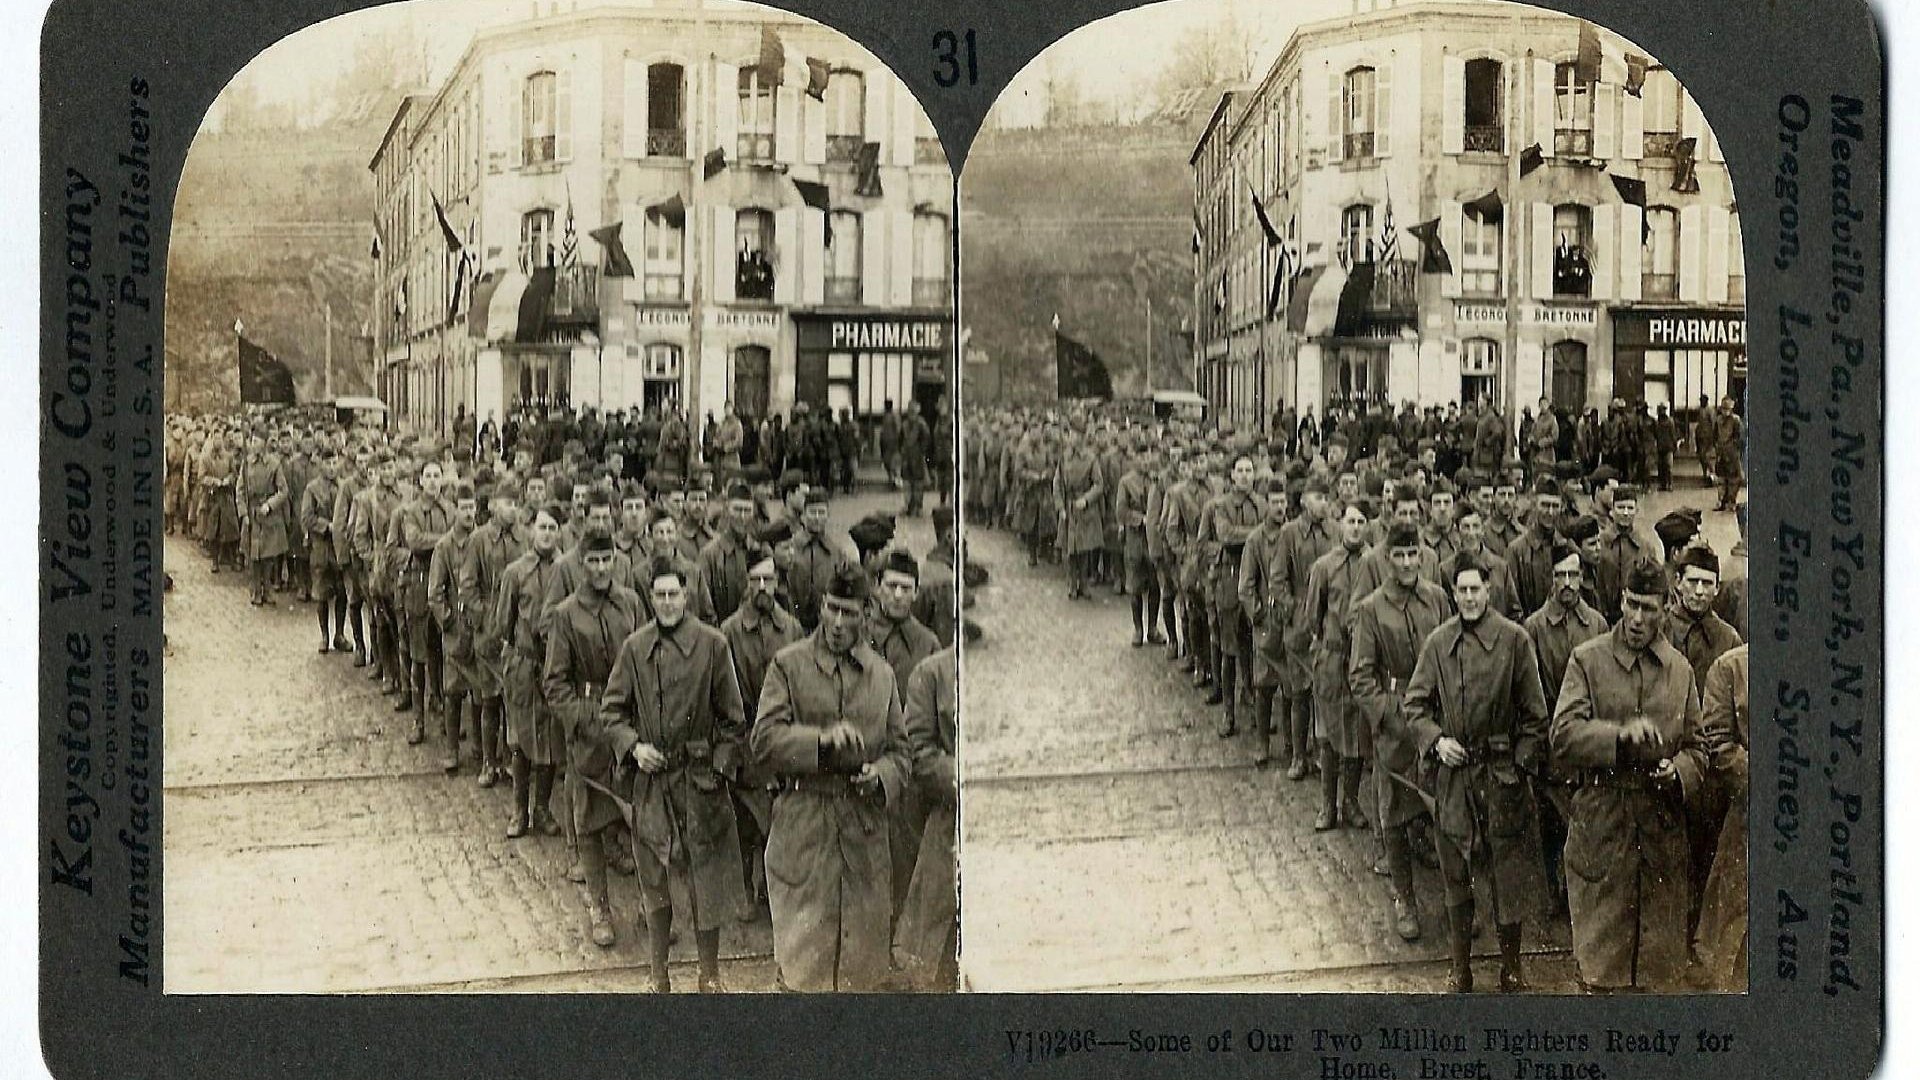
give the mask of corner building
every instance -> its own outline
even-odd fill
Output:
[[[1265,421],[1284,404],[1301,409],[1375,400],[1442,404],[1491,398],[1513,414],[1543,397],[1574,413],[1619,398],[1687,409],[1745,391],[1745,294],[1739,218],[1721,151],[1697,104],[1671,73],[1633,44],[1597,26],[1598,72],[1579,63],[1583,24],[1568,16],[1507,3],[1387,3],[1299,29],[1255,87],[1224,95],[1193,152],[1196,233],[1196,383],[1223,418],[1241,425]],[[1432,222],[1452,272],[1428,272],[1413,226]],[[1255,215],[1255,192],[1281,240],[1272,244]],[[1523,165],[1524,151],[1537,144],[1540,163]]]
[[[564,402],[580,408],[681,407],[694,425],[732,404],[746,419],[790,411],[795,404],[878,415],[887,401],[930,409],[952,383],[953,176],[930,122],[904,83],[848,38],[817,24],[746,5],[661,0],[648,9],[535,6],[531,20],[478,33],[437,91],[404,98],[373,160],[378,246],[373,324],[380,391],[404,427],[446,431],[457,409],[501,418],[521,403]],[[590,234],[615,225],[632,274],[606,273],[607,246]],[[776,81],[762,63],[769,33],[785,55]]]

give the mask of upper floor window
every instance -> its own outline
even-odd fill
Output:
[[[735,254],[736,258],[735,295],[737,299],[771,301],[774,296],[774,257],[775,227],[773,213],[762,209],[743,209],[736,212]]]
[[[555,161],[557,154],[558,112],[557,97],[557,77],[552,71],[544,71],[529,76],[523,84],[522,97],[523,135],[523,161],[528,164],[540,164]]]
[[[540,268],[553,266],[555,262],[554,243],[554,210],[543,208],[527,212],[522,218],[519,252],[519,263],[522,270],[528,272]]]
[[[1553,213],[1554,246],[1553,251],[1553,296],[1587,297],[1592,293],[1591,268],[1592,246],[1591,212],[1588,207],[1574,204],[1556,206]]]
[[[767,161],[774,157],[775,100],[774,87],[761,83],[760,72],[756,67],[746,66],[738,70],[738,116],[736,158],[743,161]]]
[[[684,298],[684,218],[669,215],[661,207],[651,207],[646,211],[644,221],[644,264],[642,270],[646,295],[649,300],[679,300]]]
[[[915,307],[942,307],[951,303],[948,274],[951,252],[946,215],[927,210],[916,210],[913,220],[914,252],[914,278],[913,295]]]
[[[1566,62],[1555,65],[1555,153],[1563,155],[1591,155],[1593,147],[1593,83],[1581,78],[1576,63]]]
[[[1672,72],[1662,67],[1655,67],[1648,70],[1642,92],[1643,155],[1650,157],[1666,157],[1671,155],[1673,146],[1679,136],[1683,103],[1683,90]]]
[[[1644,299],[1675,299],[1678,295],[1679,255],[1680,248],[1679,215],[1673,207],[1650,207],[1645,212],[1646,233],[1642,250],[1642,295]]]
[[[1468,60],[1464,66],[1464,111],[1463,150],[1468,151],[1502,152],[1504,148],[1503,101],[1503,66],[1500,61],[1487,58]]]
[[[850,69],[836,69],[829,74],[825,95],[827,155],[829,161],[848,162],[855,161],[866,138],[865,130],[866,124],[865,110],[866,94],[865,78],[861,72]]]
[[[853,211],[835,210],[828,216],[826,236],[826,274],[824,284],[825,300],[830,303],[858,304],[862,299],[863,241],[862,217]]]
[[[1497,212],[1484,213],[1472,206],[1463,206],[1462,211],[1462,253],[1460,279],[1462,292],[1472,295],[1494,295],[1500,292],[1502,257],[1501,245],[1502,215]]]
[[[1344,209],[1342,216],[1339,257],[1344,266],[1373,261],[1372,210],[1370,204],[1356,204]]]
[[[1359,67],[1346,72],[1342,90],[1342,109],[1343,157],[1350,159],[1372,157],[1374,152],[1376,71],[1369,67]]]
[[[684,70],[680,64],[659,61],[647,68],[647,156],[684,157],[686,152],[686,136],[684,116]]]

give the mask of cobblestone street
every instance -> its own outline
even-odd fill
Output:
[[[966,651],[962,683],[962,966],[969,989],[982,991],[1095,990],[1440,991],[1446,982],[1444,914],[1437,871],[1416,867],[1423,931],[1420,941],[1405,943],[1393,932],[1386,880],[1370,872],[1376,849],[1370,832],[1312,830],[1318,784],[1288,781],[1281,769],[1255,770],[1249,716],[1233,740],[1215,737],[1218,708],[1206,708],[1160,647],[1131,648],[1127,599],[1101,587],[1092,600],[1068,601],[1061,567],[1028,568],[1015,537],[976,528],[969,533],[969,556],[989,567],[993,581],[972,593],[985,640]],[[1547,917],[1545,896],[1532,897],[1524,939],[1535,989],[1567,993],[1576,989],[1566,926]],[[1641,520],[1647,524],[1681,503],[1711,507],[1713,493],[1696,488],[1644,499]],[[1706,531],[1720,552],[1732,548],[1735,529],[1731,514],[1707,513]],[[1476,943],[1477,956],[1498,956],[1490,928]]]
[[[169,536],[165,564],[175,586],[166,599],[165,991],[172,992],[352,993],[389,991],[636,992],[647,986],[644,933],[636,928],[640,900],[632,878],[614,875],[612,899],[621,937],[613,949],[599,949],[588,940],[584,893],[564,877],[568,853],[561,838],[505,839],[509,787],[477,788],[469,743],[461,776],[442,775],[431,724],[427,744],[406,745],[410,715],[397,713],[347,654],[318,655],[314,609],[281,593],[267,610],[250,607],[242,574],[213,574],[196,544]],[[774,989],[769,925],[763,908],[755,921],[726,927],[721,941],[724,975],[737,991]],[[835,500],[834,525],[839,532],[871,510],[898,510],[896,494],[867,494]],[[694,989],[693,934],[682,928],[674,952],[676,989]],[[917,553],[931,545],[925,517],[901,520],[901,540]]]

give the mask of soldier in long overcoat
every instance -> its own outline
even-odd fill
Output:
[[[1702,742],[1710,767],[1729,793],[1729,808],[1717,831],[1717,845],[1694,942],[1706,987],[1732,993],[1746,990],[1748,983],[1748,848],[1749,672],[1748,647],[1743,644],[1721,655],[1708,671],[1702,702]]]
[[[957,835],[957,776],[955,766],[957,727],[957,650],[951,645],[922,660],[906,680],[904,722],[912,756],[914,782],[929,809],[896,935],[899,953],[913,987],[918,990],[953,989],[957,979],[958,902],[955,846]]]
[[[1237,731],[1238,704],[1243,699],[1250,700],[1252,639],[1239,594],[1239,568],[1248,537],[1265,515],[1254,489],[1256,471],[1252,458],[1242,453],[1235,458],[1230,473],[1230,486],[1213,498],[1202,512],[1197,540],[1205,573],[1205,584],[1219,660],[1214,695],[1224,703],[1225,712],[1217,734],[1227,738]]]
[[[1092,561],[1104,544],[1101,504],[1104,487],[1100,460],[1085,440],[1084,432],[1076,430],[1064,444],[1054,475],[1054,493],[1052,508],[1064,522],[1063,547],[1067,556],[1070,586],[1069,599],[1086,597],[1093,568]]]
[[[293,510],[291,490],[283,462],[258,434],[249,439],[247,456],[241,465],[237,480],[237,491],[241,517],[247,528],[247,552],[252,580],[252,603],[258,607],[269,602],[268,589],[277,582],[280,561],[289,548],[288,525]]]
[[[1343,817],[1351,828],[1364,829],[1370,824],[1360,805],[1359,787],[1363,762],[1371,753],[1369,730],[1353,704],[1348,682],[1348,618],[1357,580],[1371,574],[1363,541],[1370,522],[1365,503],[1354,500],[1341,511],[1338,544],[1311,566],[1306,601],[1296,611],[1291,644],[1296,652],[1309,653],[1313,680],[1314,736],[1319,746],[1323,804],[1313,826],[1322,831],[1335,828]]]
[[[551,506],[533,509],[528,549],[502,570],[488,632],[492,648],[499,651],[513,799],[506,836],[517,839],[531,830],[557,836],[562,830],[548,808],[557,767],[564,749],[553,714],[547,706],[541,684],[545,655],[545,600],[557,563],[559,526]]]

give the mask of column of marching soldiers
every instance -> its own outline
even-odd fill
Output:
[[[1451,990],[1473,989],[1472,948],[1492,907],[1502,992],[1528,988],[1521,961],[1523,898],[1546,898],[1570,928],[1580,987],[1593,993],[1746,988],[1747,581],[1723,572],[1695,508],[1665,514],[1647,536],[1638,512],[1643,494],[1608,464],[1592,469],[1555,456],[1553,435],[1516,446],[1503,421],[1467,417],[1465,430],[1400,441],[1390,427],[1348,423],[1323,439],[1295,424],[1247,435],[1137,417],[1105,405],[974,410],[962,422],[968,522],[1017,533],[1032,565],[1064,561],[1073,600],[1107,584],[1131,600],[1134,648],[1159,644],[1219,713],[1223,739],[1250,725],[1257,767],[1278,759],[1291,781],[1317,780],[1315,830],[1370,830],[1394,930],[1409,941],[1423,933],[1414,860],[1440,870]],[[1714,459],[1724,507],[1740,483],[1738,446]],[[1740,433],[1728,401],[1717,426]]]
[[[829,535],[830,492],[791,468],[778,477],[728,457],[718,499],[708,498],[717,477],[687,454],[660,456],[639,479],[573,441],[546,454],[524,444],[475,460],[474,444],[318,430],[293,420],[174,416],[167,419],[167,527],[199,538],[214,568],[248,571],[255,606],[283,588],[316,606],[320,653],[348,656],[411,722],[408,743],[438,738],[446,774],[473,767],[478,785],[506,789],[508,838],[565,836],[595,945],[616,943],[608,870],[636,876],[654,991],[667,992],[676,914],[693,924],[701,991],[725,991],[717,959],[721,926],[770,912],[779,985],[796,990],[953,987],[956,977],[955,800],[956,560],[952,508],[934,510],[935,546],[920,560],[893,542],[893,518],[874,513],[849,529],[853,552]]]

